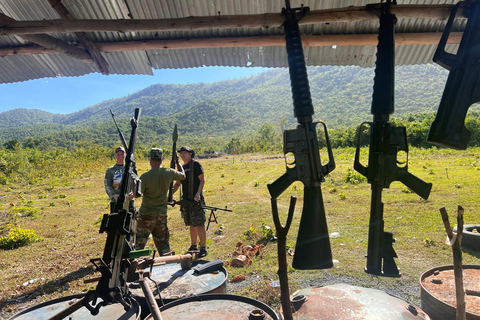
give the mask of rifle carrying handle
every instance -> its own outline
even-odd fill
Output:
[[[466,1],[461,2],[457,3],[450,13],[449,19],[442,34],[441,38],[433,58],[433,61],[440,65],[448,70],[451,70],[451,68],[458,67],[460,62],[456,55],[446,52],[445,49],[457,12],[460,7],[464,7]]]
[[[324,166],[323,164],[321,168],[322,170],[322,177],[326,176],[327,175],[334,170],[336,166],[335,163],[334,159],[333,152],[326,125],[323,121],[315,122],[323,126],[324,130],[326,144],[328,155],[328,161]]]

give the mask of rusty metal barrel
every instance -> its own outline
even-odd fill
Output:
[[[322,287],[303,289],[295,292],[292,296],[293,315],[294,319],[311,320],[332,320],[330,319],[343,320],[365,319],[374,320],[421,320],[430,320],[429,316],[422,310],[400,299],[390,295],[383,291],[345,284],[335,284]]]
[[[281,320],[282,318],[272,309],[267,305],[257,300],[241,296],[229,294],[203,294],[205,295],[191,296],[173,301],[160,308],[162,320],[183,320],[187,319],[204,320],[262,320]],[[150,314],[144,320],[150,320],[154,318]]]
[[[98,319],[107,320],[141,320],[141,309],[138,303],[134,300],[132,300],[132,308],[126,312],[122,304],[118,303],[100,307],[98,314],[94,316],[86,307],[82,307],[71,314],[65,319],[74,320],[86,320],[90,319],[94,320]],[[79,294],[60,298],[39,304],[23,311],[13,316],[10,320],[40,320],[49,319],[67,308],[80,299],[84,298],[84,294]]]
[[[222,266],[213,272],[209,272],[198,274],[193,271],[196,266],[207,264],[210,261],[201,260],[192,262],[192,268],[188,270],[183,270],[180,263],[175,263],[153,266],[150,278],[156,282],[146,280],[150,287],[152,292],[156,298],[158,306],[162,306],[162,302],[158,297],[158,288],[160,291],[160,295],[164,304],[171,302],[175,300],[193,295],[198,295],[208,293],[225,293],[228,276],[227,270]],[[146,300],[140,285],[136,282],[129,283],[129,288],[133,296],[139,303],[143,311],[142,318],[146,316],[149,311]]]
[[[456,308],[455,281],[453,265],[446,265],[433,268],[423,273],[420,278],[421,290],[421,299],[422,309],[429,314],[432,319],[439,320],[446,320],[455,319],[456,315]],[[480,320],[480,281],[480,265],[463,265],[462,269],[464,289],[466,290],[465,300],[466,306],[466,320]]]

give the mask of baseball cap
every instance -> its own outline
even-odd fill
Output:
[[[155,160],[162,160],[163,152],[163,150],[159,148],[152,148],[150,152],[150,159]]]
[[[195,154],[194,150],[187,146],[184,146],[182,147],[178,150],[176,151],[179,152],[186,151],[190,153],[192,158],[196,155]]]
[[[124,152],[125,154],[125,149],[122,147],[118,147],[115,149],[115,153],[119,152],[120,151]]]

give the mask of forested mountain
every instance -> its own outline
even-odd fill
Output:
[[[109,145],[117,143],[116,131],[111,120],[109,109],[113,110],[121,127],[125,131],[129,130],[127,118],[132,117],[134,108],[141,107],[142,111],[139,138],[145,144],[160,144],[164,141],[169,141],[173,124],[177,123],[181,134],[185,137],[197,141],[222,137],[238,137],[251,135],[258,131],[261,126],[271,124],[280,131],[280,127],[292,127],[296,121],[293,116],[293,108],[288,69],[273,69],[256,76],[207,84],[203,83],[182,85],[158,84],[124,97],[105,101],[68,115],[57,115],[37,110],[17,109],[0,113],[0,143],[13,139],[23,141],[27,138],[31,144],[38,144],[38,139],[59,145],[69,147],[82,140]],[[363,121],[371,119],[370,108],[373,87],[374,69],[370,68],[330,66],[308,68],[311,92],[316,114],[314,118],[323,120],[330,129],[343,129],[358,125]],[[411,66],[400,66],[396,68],[396,85],[395,116],[423,113],[432,113],[437,109],[448,73],[446,70],[434,64]]]

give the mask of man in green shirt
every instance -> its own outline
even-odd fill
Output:
[[[105,175],[104,182],[106,192],[109,197],[110,201],[110,210],[111,214],[114,211],[115,205],[120,193],[120,187],[124,171],[125,159],[126,155],[124,147],[117,147],[115,150],[116,165],[107,168]]]
[[[162,167],[163,155],[163,150],[158,148],[153,148],[150,152],[150,163],[151,169],[147,172],[141,175],[140,180],[142,181],[141,188],[143,199],[139,212],[137,224],[136,241],[136,250],[144,248],[151,233],[158,251],[160,255],[164,255],[170,252],[169,239],[169,234],[167,224],[167,196],[170,185],[173,181],[181,181],[185,179],[185,175],[183,167],[181,166],[177,157],[177,170]]]

